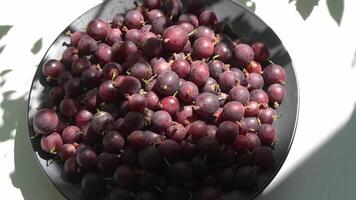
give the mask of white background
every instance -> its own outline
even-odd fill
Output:
[[[346,0],[341,25],[337,24],[331,16],[327,6],[326,0],[320,0],[308,18],[304,20],[296,9],[295,0],[288,4],[288,0],[255,0],[256,6],[256,12],[280,37],[290,53],[295,65],[300,87],[300,111],[299,122],[295,139],[289,155],[284,165],[272,183],[258,199],[299,200],[353,199],[356,194],[354,187],[356,183],[356,116],[354,106],[356,98],[356,70],[352,64],[356,50],[356,0]],[[7,45],[0,55],[0,195],[9,199],[44,200],[59,200],[64,199],[46,179],[35,162],[28,139],[26,119],[26,105],[28,92],[36,67],[46,50],[59,33],[65,29],[67,25],[81,14],[102,1],[99,0],[86,0],[76,1],[66,0],[56,1],[34,0],[28,1],[13,0],[0,2],[0,25],[14,25],[0,41],[0,46]],[[31,51],[33,44],[42,37],[42,48],[35,56]],[[301,2],[315,2],[318,0],[297,0]],[[329,0],[329,2],[342,2],[342,0]]]

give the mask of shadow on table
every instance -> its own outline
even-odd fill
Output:
[[[336,132],[332,138],[312,154],[283,180],[271,191],[261,196],[260,199],[267,200],[281,199],[296,200],[325,200],[346,199],[348,200],[355,199],[356,192],[354,187],[356,182],[356,112],[356,108],[355,108],[349,120],[340,130]],[[308,135],[313,133],[300,133],[299,137],[303,137],[308,140]],[[316,120],[315,125],[321,124],[323,122],[317,122]]]
[[[14,150],[15,171],[10,175],[13,185],[21,190],[24,199],[31,200],[53,199],[54,200],[61,199],[59,193],[50,185],[41,171],[35,159],[31,144],[29,140],[26,115],[27,111],[27,94],[15,99],[10,99],[11,91],[4,93],[4,99],[0,106],[4,112],[4,124],[0,127],[1,135],[1,141],[3,141],[10,138],[10,131],[15,130],[16,132]]]
[[[305,20],[309,17],[313,10],[315,6],[318,6],[320,0],[289,0],[289,3],[294,2],[295,2],[296,9],[304,20]],[[331,16],[338,25],[340,26],[344,10],[344,0],[327,0],[326,2],[329,12]]]

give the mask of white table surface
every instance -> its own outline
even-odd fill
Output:
[[[343,0],[298,0],[296,10],[296,0],[288,4],[289,0],[254,0],[256,7],[256,13],[269,24],[282,40],[287,48],[294,62],[300,86],[300,112],[298,126],[294,142],[289,155],[278,175],[258,199],[276,200],[314,200],[355,199],[356,169],[356,112],[354,107],[356,98],[356,71],[354,61],[356,57],[356,0],[344,0],[344,7],[341,23],[339,26],[331,15],[337,16],[337,11]],[[6,45],[0,55],[0,189],[1,199],[52,200],[59,200],[64,199],[60,194],[46,179],[40,170],[33,156],[31,147],[28,140],[26,117],[27,96],[36,67],[46,50],[61,31],[72,21],[82,13],[101,2],[100,0],[88,0],[74,1],[68,0],[54,1],[36,0],[28,1],[13,0],[0,2],[0,25],[13,25],[4,37],[0,38],[0,47]],[[42,48],[35,54],[31,52],[33,44],[40,39]],[[302,17],[311,13],[305,21]],[[319,2],[312,11],[314,2]],[[330,4],[331,12],[327,9]]]

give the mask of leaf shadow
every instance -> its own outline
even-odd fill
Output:
[[[4,45],[0,46],[0,55],[2,53],[6,46],[7,45]]]
[[[327,6],[330,14],[337,24],[340,26],[341,23],[344,10],[344,0],[327,0]]]
[[[356,67],[356,49],[355,51],[352,62],[351,64],[353,68]]]
[[[42,38],[39,39],[34,43],[32,49],[31,47],[31,51],[34,55],[38,53],[42,48]]]
[[[295,2],[296,9],[303,19],[304,20],[306,20],[311,14],[316,6],[318,6],[320,0],[289,0],[289,3]],[[334,20],[340,27],[342,19],[342,18],[344,11],[344,0],[327,0],[326,2],[328,9],[329,12],[331,16]]]
[[[0,25],[0,39],[2,39],[9,31],[13,26],[11,25]]]
[[[57,200],[61,200],[63,199],[52,185],[49,184],[38,165],[33,152],[28,133],[27,118],[26,119],[27,107],[27,93],[18,98],[14,99],[10,99],[9,96],[15,91],[8,91],[4,93],[5,98],[1,104],[1,107],[4,111],[4,125],[0,127],[0,141],[3,141],[7,139],[11,139],[10,132],[15,130],[14,155],[15,170],[10,175],[13,186],[20,189],[24,199],[29,200],[49,199]]]
[[[320,0],[296,0],[296,5],[295,3],[296,9],[304,20],[305,20],[309,17],[313,10],[315,6],[317,6]],[[293,1],[288,1],[291,2]]]

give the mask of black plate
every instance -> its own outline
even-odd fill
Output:
[[[283,164],[286,158],[292,143],[296,127],[299,106],[298,87],[295,73],[290,56],[278,37],[269,26],[264,23],[261,19],[238,3],[232,0],[224,0],[220,1],[207,1],[208,6],[219,15],[219,19],[225,20],[231,23],[236,34],[240,37],[245,37],[257,41],[261,41],[267,43],[272,50],[271,53],[272,61],[281,65],[285,68],[287,76],[286,79],[286,87],[287,93],[284,101],[278,111],[282,116],[273,124],[278,132],[278,142],[274,149],[275,164],[270,171],[259,174],[258,183],[257,187],[248,191],[235,191],[224,195],[223,199],[228,200],[238,199],[243,200],[253,199],[266,188],[278,172]],[[96,6],[78,18],[65,30],[60,34],[49,49],[40,63],[35,75],[31,88],[28,104],[29,137],[33,136],[34,132],[31,124],[31,119],[38,107],[46,107],[48,94],[48,90],[47,86],[51,83],[46,82],[41,72],[41,66],[48,60],[52,58],[60,59],[61,55],[65,48],[64,42],[69,43],[69,37],[64,34],[68,29],[72,31],[84,30],[88,22],[95,18],[100,18],[106,20],[111,20],[115,14],[122,13],[134,7],[133,0],[115,0],[111,1],[106,1]],[[48,166],[48,156],[40,149],[40,137],[30,139],[39,165],[51,183],[67,198],[73,200],[81,200],[86,198],[80,191],[80,186],[66,181],[62,176],[63,169],[61,164],[53,163]]]

